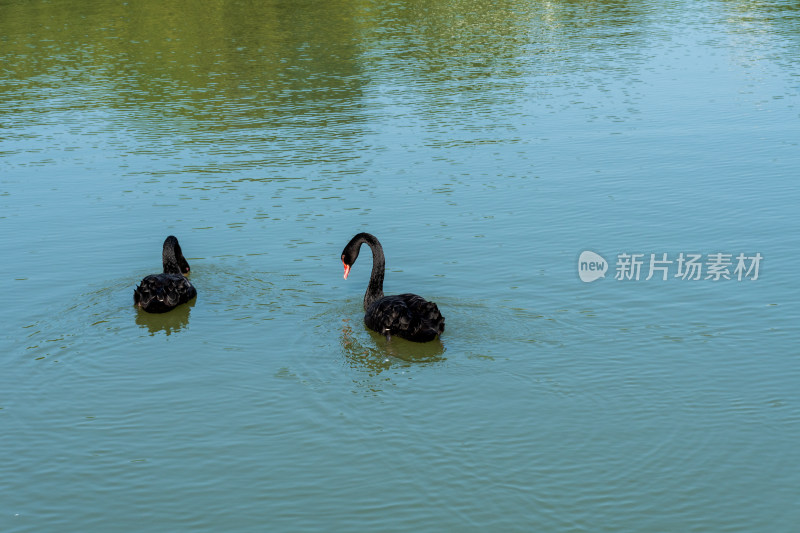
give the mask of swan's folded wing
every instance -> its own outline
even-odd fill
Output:
[[[367,311],[365,315],[365,322],[368,327],[382,334],[389,336],[399,336],[413,341],[424,342],[434,339],[444,331],[444,320],[435,303],[426,301],[422,297],[412,294],[403,294],[401,295],[384,297],[373,304]]]

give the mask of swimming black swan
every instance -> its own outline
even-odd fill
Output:
[[[436,304],[413,294],[404,294],[393,296],[384,296],[383,287],[385,260],[382,247],[377,238],[368,233],[359,233],[353,237],[343,250],[341,258],[344,266],[344,279],[346,279],[352,266],[356,262],[362,242],[368,244],[373,253],[373,264],[370,280],[364,297],[365,321],[366,326],[386,336],[387,341],[394,335],[416,342],[425,342],[433,340],[444,331],[445,321]]]
[[[184,257],[176,236],[168,236],[164,242],[162,256],[164,274],[147,275],[134,291],[134,303],[145,311],[152,313],[163,313],[169,311],[179,305],[187,302],[197,296],[197,291],[189,281],[183,276],[191,271],[189,265]]]

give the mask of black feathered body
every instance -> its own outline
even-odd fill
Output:
[[[358,256],[360,247],[364,242],[370,247],[373,257],[371,277],[364,297],[365,323],[367,327],[390,338],[396,336],[417,342],[429,342],[444,332],[445,321],[436,304],[414,294],[403,294],[391,296],[384,296],[383,287],[385,268],[385,258],[382,247],[377,238],[368,233],[358,233],[348,244],[342,252],[342,261],[345,266],[345,278]]]
[[[445,321],[436,304],[414,294],[402,294],[393,296],[386,296],[372,303],[366,310],[364,320],[367,327],[388,337],[397,336],[414,342],[429,342],[444,332]]]
[[[134,303],[146,312],[155,313],[163,313],[169,311],[179,305],[189,301],[197,296],[197,292],[193,285],[183,276],[190,273],[190,267],[183,254],[179,243],[176,237],[170,235],[165,239],[162,252],[163,273],[146,276],[134,291]]]
[[[171,310],[177,306],[189,301],[197,296],[197,291],[190,281],[180,274],[155,274],[146,276],[134,292],[134,303],[147,312],[154,313],[163,313]]]

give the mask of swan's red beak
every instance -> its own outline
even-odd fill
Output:
[[[350,270],[351,266],[343,262],[344,270],[344,279],[346,280]]]

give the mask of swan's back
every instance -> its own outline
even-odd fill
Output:
[[[146,276],[134,291],[134,303],[145,311],[152,313],[161,313],[169,311],[178,305],[185,303],[197,296],[197,292],[193,285],[182,274],[155,274]]]
[[[444,332],[445,320],[434,302],[430,302],[415,294],[402,294],[394,296],[386,296],[372,303],[367,309],[365,315],[365,324],[370,328],[388,337],[396,336],[417,342],[425,342],[433,340]]]

